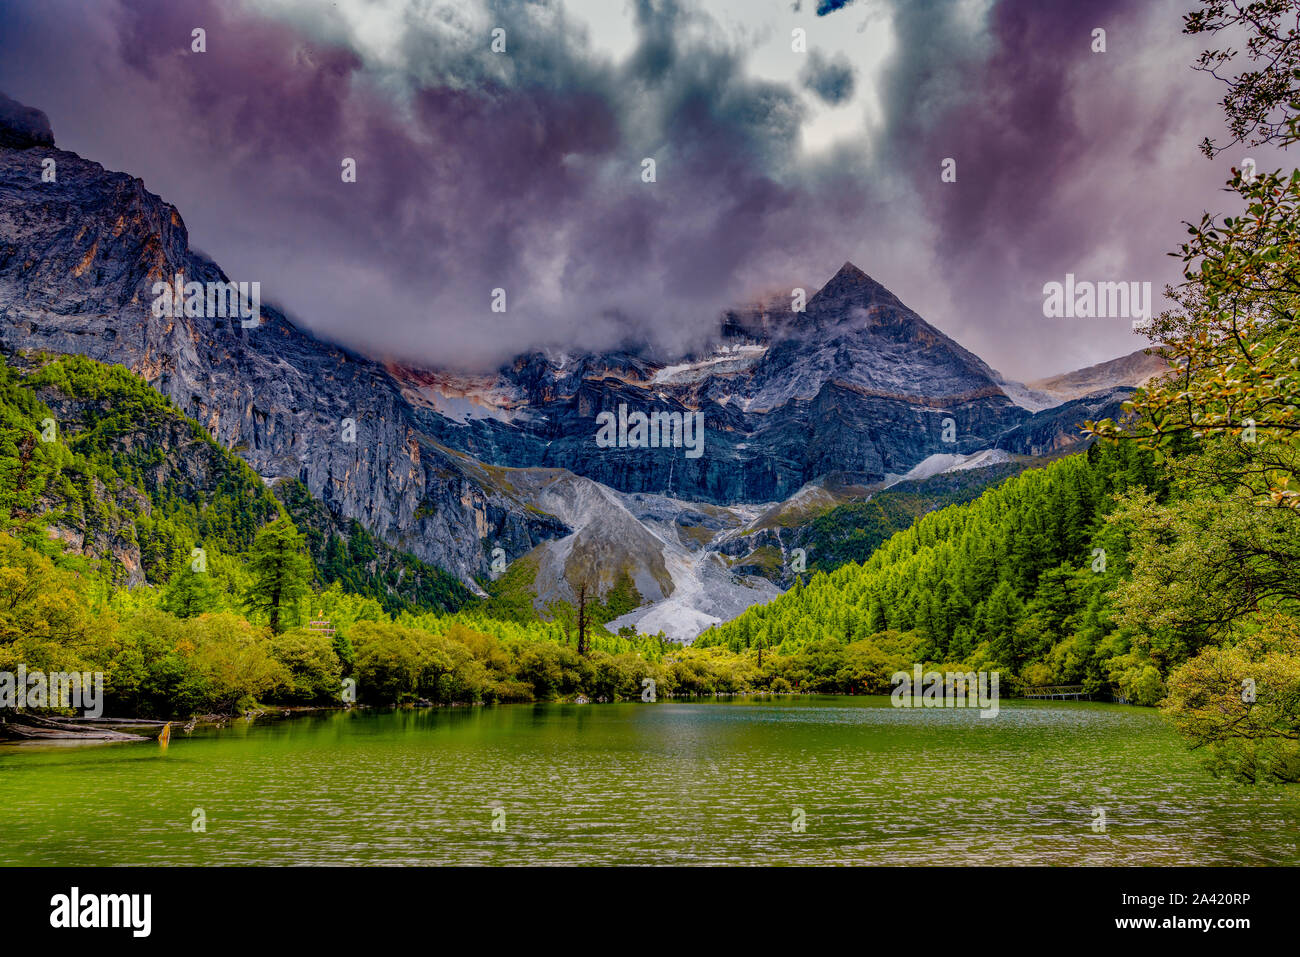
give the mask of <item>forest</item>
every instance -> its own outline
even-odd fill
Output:
[[[1082,684],[1089,695],[1111,690],[1140,704],[1155,704],[1161,697],[1158,669],[1134,650],[1129,636],[1117,628],[1113,598],[1116,584],[1129,576],[1128,554],[1131,529],[1116,510],[1120,493],[1141,488],[1160,501],[1168,498],[1168,483],[1155,468],[1152,454],[1132,445],[1093,444],[1089,451],[1013,477],[966,505],[954,505],[925,515],[909,528],[892,536],[863,563],[846,563],[828,574],[819,573],[768,605],[752,607],[733,621],[705,633],[695,644],[740,651],[763,646],[783,655],[828,638],[849,643],[898,632],[912,637],[918,661],[961,665],[961,670],[996,670],[1030,685]]]

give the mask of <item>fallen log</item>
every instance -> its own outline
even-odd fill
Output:
[[[89,740],[112,741],[143,741],[149,739],[143,736],[102,728],[87,728],[35,715],[23,714],[0,722],[0,738],[23,740]]]
[[[155,726],[160,727],[169,722],[162,720],[148,719],[116,718],[102,717],[96,718],[81,716],[72,716],[61,720],[69,723],[78,724],[116,726],[149,727]]]

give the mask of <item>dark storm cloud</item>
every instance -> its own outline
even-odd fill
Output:
[[[854,71],[851,63],[843,53],[828,58],[817,49],[808,51],[807,64],[800,74],[800,82],[828,104],[837,105],[850,99],[854,92]]]
[[[827,222],[806,215],[817,206],[794,168],[803,107],[795,91],[749,78],[736,50],[684,42],[678,25],[695,15],[672,2],[637,3],[641,39],[634,55],[618,67],[582,48],[582,33],[549,5],[496,0],[490,22],[506,29],[507,55],[492,53],[487,31],[432,29],[413,15],[402,40],[400,86],[382,90],[354,52],[220,3],[133,0],[103,22],[117,34],[78,42],[102,51],[97,68],[113,82],[81,80],[84,99],[115,89],[130,89],[112,105],[128,129],[153,128],[164,153],[144,151],[125,167],[182,210],[195,238],[233,277],[256,279],[309,326],[359,347],[429,362],[495,362],[521,347],[544,345],[577,350],[640,342],[672,352],[712,332],[719,311],[759,283],[788,273],[787,245],[822,249]],[[28,42],[45,40],[55,61],[69,56],[26,7]],[[189,53],[189,33],[198,24],[207,30],[207,53]],[[343,156],[357,159],[358,182],[343,185],[339,173]],[[509,313],[491,313],[492,290],[505,289]],[[641,181],[645,158],[656,163],[656,182]],[[56,109],[56,135],[76,127]]]
[[[934,231],[936,262],[954,301],[948,331],[982,355],[1027,378],[1034,369],[1083,365],[1147,345],[1120,320],[1062,327],[1041,318],[1042,285],[1074,271],[1081,279],[1152,282],[1157,297],[1165,284],[1180,281],[1178,264],[1166,255],[1182,238],[1181,221],[1224,206],[1221,188],[1230,164],[1212,164],[1193,155],[1194,142],[1221,125],[1215,85],[1189,69],[1199,50],[1196,40],[1180,36],[1181,16],[1193,4],[1179,0],[1135,4],[1122,0],[1047,5],[1038,0],[1002,0],[992,7],[986,35],[974,35],[960,6],[943,0],[894,0],[897,55],[885,72],[884,93],[889,164],[910,170],[915,195]],[[941,182],[941,162],[948,157],[957,161],[957,183]],[[1105,30],[1105,52],[1093,52],[1094,30]]]
[[[948,253],[1005,238],[1009,230],[1031,228],[1061,196],[1061,183],[1086,177],[1096,152],[1076,114],[1076,96],[1092,83],[1101,83],[1123,53],[1115,51],[1088,59],[1092,28],[1107,27],[1121,36],[1131,31],[1128,0],[1095,0],[1091,3],[1053,5],[1051,16],[1044,16],[1042,0],[1004,0],[994,9],[990,25],[991,50],[984,52],[962,41],[969,30],[949,0],[908,0],[896,4],[899,49],[909,51],[889,77],[891,141],[905,152],[929,148],[957,158],[962,168],[961,184],[975,180],[973,187],[948,191],[934,207],[943,249]],[[932,169],[917,169],[919,181],[935,179]],[[1042,255],[1043,248],[1032,244],[1025,252]],[[954,51],[962,51],[956,63],[949,59]]]
[[[817,16],[824,16],[841,9],[855,2],[855,0],[819,0],[817,8]]]
[[[718,311],[759,291],[821,281],[851,257],[939,326],[1007,371],[1026,376],[1096,361],[1142,345],[1117,333],[1044,328],[1040,285],[1108,249],[1135,280],[1168,249],[1189,209],[1177,177],[1198,168],[1208,197],[1221,176],[1197,166],[1195,142],[1212,128],[1175,122],[1187,107],[1191,50],[1162,46],[1179,28],[1174,0],[1148,5],[1001,0],[982,24],[961,3],[899,0],[892,4],[896,51],[876,90],[884,123],[869,139],[808,156],[799,143],[813,101],[799,89],[754,78],[746,59],[695,2],[631,0],[638,36],[633,53],[617,62],[596,48],[559,2],[488,1],[482,17],[465,4],[410,4],[397,44],[378,60],[354,42],[341,13],[306,3],[271,19],[238,5],[207,0],[116,0],[88,6],[74,0],[17,0],[0,10],[0,90],[49,113],[59,145],[135,175],[182,211],[193,239],[235,279],[253,280],[308,327],[363,350],[432,364],[485,366],[532,346],[582,350],[641,343],[668,354],[698,344],[715,328]],[[854,87],[853,65],[812,52],[804,79],[827,102],[842,102]],[[1087,49],[1093,26],[1108,27],[1111,51],[1095,58]],[[940,159],[958,158],[958,184],[939,183]],[[189,53],[191,29],[207,30],[206,54]],[[340,182],[342,158],[356,158],[358,182]],[[506,29],[506,54],[490,51],[492,26]],[[506,289],[508,314],[489,309],[495,287]],[[656,183],[641,181],[645,158],[656,161]],[[1214,89],[1195,102],[1212,109]]]

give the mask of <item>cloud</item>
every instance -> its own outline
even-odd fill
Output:
[[[831,13],[839,10],[853,3],[855,0],[818,0],[817,13],[818,16],[825,16]]]
[[[732,31],[718,1],[627,0],[630,51],[615,58],[593,43],[588,25],[557,0],[480,0],[472,2],[250,0],[240,5],[204,0],[13,0],[0,11],[0,89],[49,114],[59,145],[138,176],[182,212],[193,239],[235,279],[262,281],[264,294],[320,334],[371,353],[437,366],[488,367],[532,347],[581,351],[633,346],[669,356],[706,342],[722,309],[761,292],[823,282],[847,258],[858,263],[934,323],[1004,370],[1027,378],[1105,359],[1143,344],[1121,328],[1049,327],[1041,315],[1041,284],[1071,272],[1116,271],[1118,279],[1173,278],[1165,253],[1224,176],[1195,153],[1218,92],[1185,69],[1196,53],[1172,40],[1180,29],[1174,0],[1136,6],[1101,0],[1061,7],[1024,0],[877,0],[867,5],[873,29],[892,30],[894,52],[880,75],[863,75],[845,52],[813,49],[785,83],[763,78],[752,53],[756,35],[786,35],[798,11]],[[859,130],[809,154],[801,135],[829,104],[863,115]],[[1110,53],[1090,54],[1089,31],[1100,24],[1110,29]],[[940,183],[940,161],[957,159],[958,183]],[[190,31],[207,30],[207,53],[190,53]],[[341,182],[343,158],[356,159],[357,182]],[[507,314],[489,309],[496,288],[507,291]],[[495,28],[504,29],[505,53],[491,50]],[[655,182],[642,180],[646,159],[655,161]],[[821,1],[818,16],[846,5]]]
[[[807,64],[800,74],[800,82],[820,97],[826,104],[838,105],[852,98],[854,91],[854,71],[851,63],[843,53],[839,53],[833,58],[827,57],[818,50],[814,49],[808,52]]]

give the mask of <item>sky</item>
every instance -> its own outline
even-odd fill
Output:
[[[1190,68],[1204,40],[1180,35],[1189,0],[284,0],[6,0],[0,7],[0,91],[49,115],[58,146],[136,176],[182,213],[192,244],[315,333],[381,359],[465,371],[489,369],[533,348],[580,352],[630,347],[667,360],[708,345],[723,309],[799,286],[811,293],[851,260],[919,314],[1008,376],[1027,381],[1126,354],[1148,344],[1124,319],[1045,319],[1043,284],[1078,279],[1151,283],[1157,294],[1182,274],[1171,252],[1203,211],[1232,212],[1223,184],[1247,154],[1263,168],[1283,165],[1283,157],[1242,147],[1210,161],[1196,147],[1224,130],[1217,81]],[[343,182],[342,160],[356,160],[356,182]],[[194,28],[206,31],[206,52],[191,50]],[[493,290],[505,290],[505,313],[492,312]],[[955,159],[956,182],[942,179],[944,160]],[[1105,30],[1105,52],[1093,52],[1096,29]],[[654,159],[655,182],[644,182],[644,160]]]

